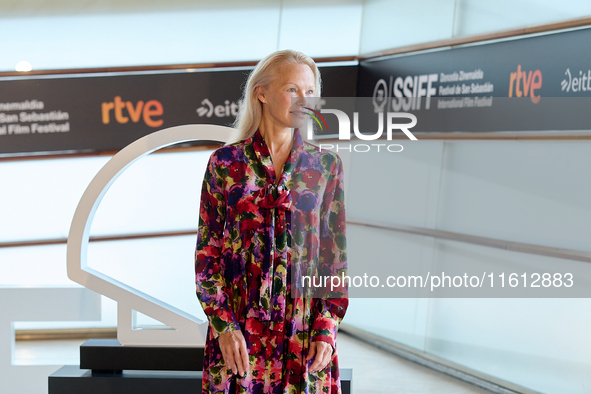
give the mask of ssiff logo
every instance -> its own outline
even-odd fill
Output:
[[[375,85],[373,95],[373,104],[375,112],[382,112],[386,105],[388,110],[399,111],[419,110],[424,97],[425,109],[430,109],[431,97],[434,97],[437,93],[436,85],[438,81],[438,73],[437,73],[401,77],[400,76],[393,80],[392,75],[390,78],[390,88],[384,79],[380,79]],[[389,100],[391,104],[387,104]]]

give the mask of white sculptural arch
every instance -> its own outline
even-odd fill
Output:
[[[117,334],[119,342],[124,345],[147,346],[204,346],[207,322],[91,268],[87,264],[87,249],[92,222],[97,209],[102,199],[113,183],[128,167],[141,158],[155,151],[178,143],[201,140],[225,142],[234,129],[228,127],[213,125],[183,125],[160,130],[137,140],[120,151],[107,162],[90,183],[83,195],[74,214],[67,242],[67,270],[69,278],[85,287],[116,301],[118,320]],[[171,328],[163,329],[138,330],[134,328],[135,310],[166,324]]]

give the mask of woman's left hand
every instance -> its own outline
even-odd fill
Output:
[[[330,362],[332,355],[333,351],[332,346],[328,343],[324,341],[314,341],[316,342],[311,342],[310,347],[306,361],[310,360],[316,356],[314,361],[309,369],[309,373],[313,373],[322,370],[327,367]]]

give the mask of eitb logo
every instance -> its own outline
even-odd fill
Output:
[[[408,130],[417,124],[417,119],[414,114],[402,112],[378,112],[368,116],[377,116],[378,124],[376,132],[369,133],[365,130],[360,130],[359,121],[360,116],[358,111],[353,113],[353,133],[351,131],[351,122],[349,116],[343,111],[335,109],[321,109],[318,111],[308,107],[301,107],[311,112],[306,113],[309,117],[307,123],[307,136],[308,140],[314,140],[314,123],[316,123],[320,129],[328,131],[327,123],[322,114],[332,114],[337,117],[338,125],[338,139],[341,141],[350,141],[353,134],[354,138],[364,141],[375,141],[381,139],[385,129],[387,141],[392,141],[392,136],[394,131],[401,131],[411,140],[415,141],[418,139]],[[362,144],[357,143],[347,145],[319,144],[320,150],[328,150],[356,152],[382,151],[399,152],[404,148],[399,144],[386,144],[382,143]],[[411,121],[406,123],[398,123],[402,118]]]

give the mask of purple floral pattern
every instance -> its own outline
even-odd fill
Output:
[[[304,142],[296,129],[291,152],[281,177],[277,180],[269,151],[259,131],[251,138],[216,150],[210,157],[203,184],[196,254],[196,273],[197,295],[209,320],[204,362],[202,390],[204,394],[230,393],[341,394],[336,340],[338,326],[345,314],[348,304],[346,287],[340,287],[328,297],[306,298],[302,296],[292,297],[292,290],[296,277],[314,269],[316,274],[338,274],[346,272],[346,254],[344,200],[342,163],[337,155]],[[217,339],[221,334],[239,329],[244,333],[249,355],[250,372],[243,378],[234,375],[224,362]],[[334,348],[331,361],[325,369],[311,374],[308,370],[314,360],[305,361],[311,341],[326,341]]]

